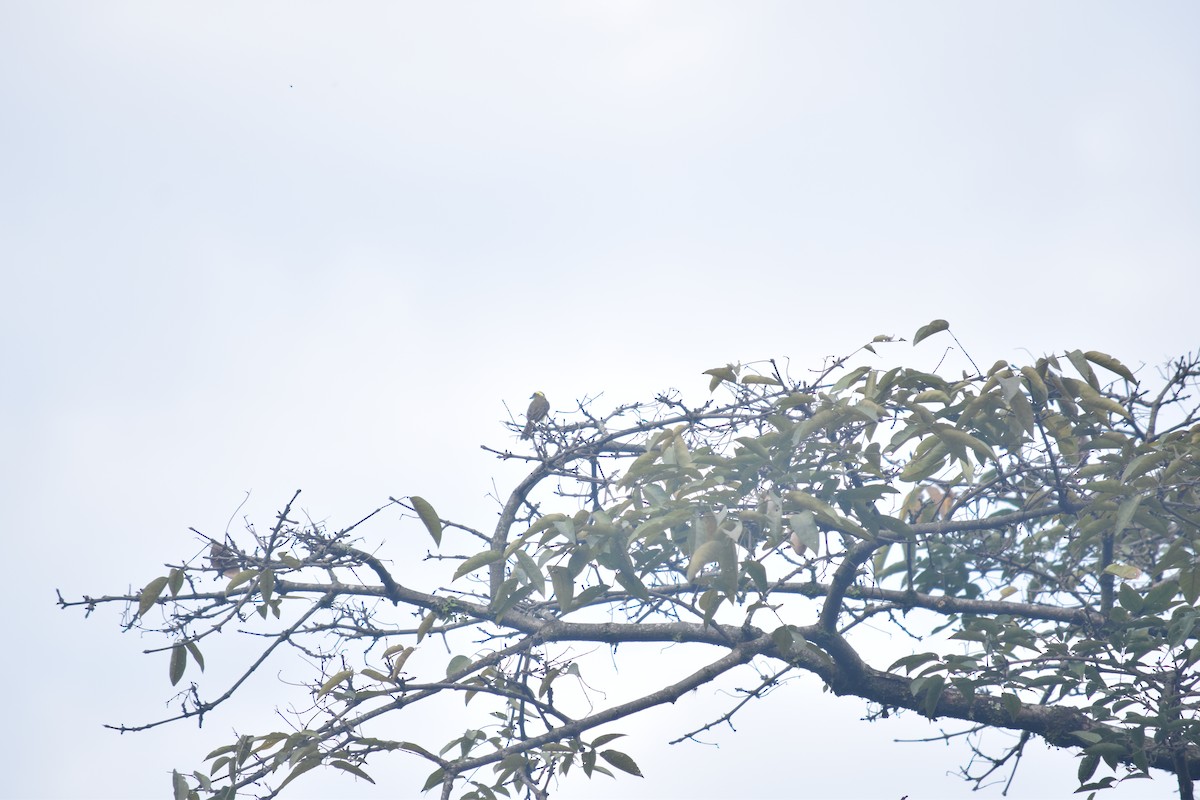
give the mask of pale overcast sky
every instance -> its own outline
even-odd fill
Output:
[[[885,332],[903,336],[943,316],[980,363],[1081,346],[1149,365],[1200,345],[1197,311],[1200,236],[1200,6],[1192,2],[796,2],[360,3],[0,0],[0,333],[3,529],[9,543],[9,650],[0,671],[11,709],[0,740],[3,798],[146,798],[167,796],[170,768],[193,769],[236,728],[272,729],[278,676],[301,678],[295,665],[271,664],[239,707],[209,716],[202,731],[184,726],[119,737],[100,724],[151,720],[170,696],[165,657],[139,655],[156,641],[118,632],[115,608],[83,616],[55,610],[53,590],[99,594],[138,585],[201,548],[187,526],[220,533],[248,490],[246,512],[264,524],[297,487],[310,514],[343,526],[396,494],[435,497],[441,514],[486,527],[495,511],[487,493],[513,479],[477,448],[512,441],[498,422],[539,387],[560,407],[600,391],[614,405],[671,386],[703,391],[703,369],[733,361],[789,356],[798,369]],[[921,720],[861,723],[862,703],[828,698],[807,681],[747,710],[717,749],[665,743],[723,709],[723,697],[700,692],[630,728],[628,746],[648,777],[567,785],[564,798],[964,797],[959,748],[891,742],[937,732]],[[414,758],[372,768],[381,787],[313,774],[295,783],[292,799],[414,797],[428,769]],[[1071,754],[1032,756],[1010,797],[1063,797],[1075,788]],[[242,642],[210,655],[212,681],[250,657]],[[1115,799],[1174,796],[1166,778],[1110,794]],[[390,517],[377,536],[422,535]]]

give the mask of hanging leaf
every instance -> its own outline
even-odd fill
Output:
[[[557,566],[551,566],[547,568],[550,574],[553,591],[557,602],[563,612],[573,609],[574,592],[573,581],[569,568]]]
[[[390,680],[396,680],[402,670],[404,665],[408,659],[415,651],[415,647],[406,647],[401,650],[399,655],[395,660],[392,666],[389,677]]]
[[[193,641],[189,640],[185,640],[183,643],[191,655],[193,660],[197,663],[202,672],[204,671],[205,665],[203,656],[197,644]]]
[[[416,632],[416,640],[418,644],[421,641],[431,628],[436,621],[438,616],[436,612],[431,611],[425,615]]]
[[[267,569],[261,573],[259,580],[259,590],[264,602],[269,602],[274,591],[275,581],[275,576],[273,570]]]
[[[687,578],[689,582],[694,582],[697,574],[706,564],[716,562],[720,559],[725,543],[717,539],[712,539],[700,545],[693,554],[687,569]]]
[[[139,600],[138,617],[143,616],[156,602],[167,585],[169,580],[167,576],[160,576],[149,582],[146,586],[139,594]]]
[[[1119,507],[1114,525],[1113,536],[1119,536],[1131,522],[1136,511],[1142,500],[1142,495],[1134,495],[1125,499]]]
[[[1099,389],[1099,382],[1094,372],[1091,368],[1085,356],[1080,350],[1076,349],[1067,353],[1067,357],[1076,370],[1093,389]]]
[[[1083,354],[1087,360],[1112,372],[1119,375],[1130,383],[1137,383],[1134,375],[1128,368],[1115,358],[1107,354],[1095,351],[1088,351]]]
[[[806,551],[816,554],[819,546],[819,532],[814,512],[807,510],[788,516],[787,523],[790,530],[790,543],[793,549],[799,556]]]
[[[172,569],[169,574],[168,583],[172,597],[177,596],[183,585],[184,581],[184,574],[183,570],[177,569]]]
[[[174,685],[178,684],[184,673],[187,661],[187,650],[182,643],[177,643],[172,647],[171,652],[169,670],[170,684]]]
[[[1048,396],[1048,388],[1035,368],[1024,366],[1019,370],[1026,380],[1028,386],[1033,397],[1039,405],[1043,405],[1047,402]]]
[[[439,517],[430,503],[420,496],[412,496],[410,500],[419,517],[429,532],[434,541],[436,546],[440,547],[443,528]]]
[[[186,800],[190,789],[185,777],[173,769],[172,774],[172,783],[174,800]]]
[[[275,794],[281,790],[289,783],[302,774],[312,769],[320,764],[323,756],[319,753],[308,756],[300,760],[293,768],[285,780],[275,790]]]

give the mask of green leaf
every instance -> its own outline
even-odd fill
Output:
[[[610,587],[606,584],[600,583],[587,588],[574,598],[573,605],[581,607],[586,606],[594,600],[602,596]]]
[[[1106,759],[1113,758],[1122,758],[1128,754],[1128,750],[1124,745],[1114,742],[1100,742],[1086,748],[1084,752],[1089,755],[1096,755]]]
[[[385,659],[398,653],[402,653],[410,647],[402,643],[397,645],[393,645],[387,648],[382,652],[381,657]]]
[[[184,571],[176,568],[171,570],[169,575],[168,582],[172,597],[177,596],[183,585],[184,581]]]
[[[1122,533],[1132,520],[1135,513],[1142,499],[1142,495],[1133,495],[1122,502],[1118,509],[1114,526],[1113,536],[1118,536]]]
[[[933,433],[944,442],[953,453],[955,448],[968,447],[974,451],[980,463],[985,463],[989,460],[995,461],[996,455],[990,446],[964,431],[945,425],[939,424],[934,426]]]
[[[344,681],[354,674],[354,669],[346,669],[336,673],[324,682],[321,686],[316,696],[318,699],[326,695]]]
[[[545,578],[536,561],[526,552],[522,548],[515,551],[516,558],[519,566],[529,580],[531,587],[541,595],[545,597]]]
[[[321,763],[322,757],[320,753],[316,753],[308,756],[299,761],[293,768],[287,777],[275,790],[276,794],[286,786],[286,785],[301,775],[317,766]]]
[[[169,676],[171,685],[177,685],[185,671],[187,660],[187,649],[182,643],[178,643],[172,646],[169,669]]]
[[[809,510],[805,510],[786,518],[788,527],[791,531],[790,544],[797,554],[803,554],[806,550],[816,555],[819,545],[819,531],[815,519],[815,513]]]
[[[924,712],[927,717],[932,718],[936,715],[937,706],[942,696],[945,685],[945,678],[941,675],[931,675],[922,687],[924,697],[923,700]]]
[[[233,589],[241,585],[246,583],[258,575],[258,570],[248,569],[240,571],[233,576],[227,584],[224,590],[227,594]]]
[[[456,655],[451,660],[447,666],[446,673],[448,679],[453,679],[469,670],[473,663],[471,659],[464,655]]]
[[[1136,566],[1118,562],[1108,565],[1104,570],[1105,573],[1114,575],[1125,580],[1134,580],[1142,575],[1142,570]]]
[[[719,561],[725,543],[717,539],[712,539],[700,545],[692,555],[687,570],[687,580],[693,583],[699,571],[707,564]]]
[[[196,642],[189,640],[185,640],[183,643],[194,660],[198,665],[203,673],[205,666],[203,656]]]
[[[419,517],[429,532],[434,541],[436,546],[440,547],[443,528],[439,517],[430,503],[420,496],[411,496],[410,500]]]
[[[190,790],[190,788],[185,778],[178,771],[172,770],[172,781],[174,800],[185,800]]]
[[[432,627],[438,618],[438,614],[434,611],[430,611],[423,619],[416,631],[416,640],[419,644]]]
[[[616,581],[633,596],[643,601],[648,601],[650,598],[649,590],[635,573],[627,569],[621,569],[616,574]]]
[[[1092,755],[1085,755],[1080,762],[1077,775],[1079,782],[1082,784],[1089,780],[1094,774],[1099,764],[1099,760],[1098,756]]]
[[[389,679],[395,680],[402,670],[406,662],[412,655],[415,651],[416,647],[405,647],[400,652],[398,656],[393,662]]]
[[[603,734],[597,737],[589,743],[592,748],[598,748],[610,742],[623,737],[627,734],[619,733],[609,733],[607,734]]]
[[[1094,388],[1099,388],[1099,382],[1087,361],[1084,353],[1077,349],[1066,353],[1068,359],[1088,384]]]
[[[949,323],[943,319],[936,319],[928,324],[918,329],[913,338],[913,346],[915,346],[928,337],[939,332],[949,329]]]
[[[742,568],[752,581],[756,589],[760,592],[766,592],[768,588],[767,572],[763,564],[752,559],[747,559],[742,563]]]
[[[143,616],[156,602],[166,587],[169,580],[167,576],[160,576],[149,582],[139,594],[139,604],[138,617]]]
[[[550,574],[553,590],[556,600],[563,612],[573,609],[574,591],[573,580],[569,568],[557,566],[551,566],[547,568]]]
[[[611,765],[622,771],[639,777],[643,777],[642,773],[633,759],[625,753],[611,749],[600,752],[600,756]]]
[[[892,672],[898,667],[904,667],[907,674],[911,674],[912,670],[916,667],[928,662],[939,660],[939,656],[935,653],[931,652],[926,652],[902,657],[891,664],[887,669],[888,672]]]
[[[1128,482],[1144,475],[1169,458],[1171,454],[1160,451],[1154,451],[1134,458],[1126,467],[1121,476],[1121,482]]]
[[[912,483],[916,483],[929,477],[943,469],[949,452],[942,440],[938,439],[928,451],[919,457],[912,460],[904,467],[899,476],[901,480]]]
[[[848,388],[859,380],[865,375],[871,371],[870,367],[862,366],[851,371],[836,382],[830,390],[834,393],[839,393]]]
[[[703,593],[697,602],[697,606],[704,611],[703,626],[708,627],[712,622],[715,614],[725,598],[717,589],[709,589]]]
[[[232,745],[224,745],[213,750],[203,758],[204,761],[208,761],[213,759],[218,756],[228,753],[234,752],[237,748],[236,744]]]
[[[1028,398],[1022,393],[1018,393],[1012,397],[1008,404],[1018,424],[1023,431],[1031,436],[1035,434],[1036,429],[1035,424],[1035,415],[1031,404]]]
[[[275,579],[273,570],[269,569],[265,569],[261,574],[259,581],[259,590],[264,602],[269,602],[274,591]]]
[[[534,586],[526,585],[511,591],[498,593],[491,605],[491,610],[495,615],[497,621],[501,621],[508,611],[527,598],[534,592]],[[510,578],[503,583],[502,587],[511,581],[515,583],[516,579]]]
[[[207,792],[211,792],[213,791],[211,779],[205,774],[199,771],[193,771],[192,775],[197,781],[200,788]]]
[[[1020,368],[1020,371],[1027,381],[1031,394],[1036,402],[1040,405],[1044,405],[1048,399],[1048,389],[1037,370],[1032,367],[1025,366]]]
[[[747,375],[742,378],[741,384],[745,385],[756,384],[777,386],[782,385],[779,380],[773,377],[756,375]]]
[[[1195,605],[1200,598],[1200,569],[1195,564],[1191,564],[1181,569],[1179,575],[1180,588],[1188,604]]]
[[[1141,595],[1127,583],[1122,582],[1118,590],[1118,603],[1124,608],[1134,614],[1140,613],[1143,605]]]
[[[1131,383],[1137,383],[1133,373],[1119,361],[1115,358],[1107,354],[1095,351],[1087,351],[1082,355],[1089,361],[1120,376]]]
[[[722,382],[736,383],[737,377],[737,373],[731,364],[728,366],[706,370],[702,374],[711,376],[710,385],[710,392],[714,391],[717,386]]]
[[[1127,409],[1118,402],[1093,390],[1089,393],[1083,391],[1079,399],[1079,404],[1086,409],[1095,413],[1111,413],[1132,421],[1133,419]]]
[[[429,775],[421,791],[426,792],[438,785],[444,780],[444,771],[442,768],[438,768]]]
[[[458,567],[453,576],[453,581],[484,566],[500,560],[504,556],[502,551],[489,549],[476,554],[468,558]]]
[[[330,762],[330,766],[350,773],[367,781],[372,784],[376,783],[367,773],[357,766],[343,760],[335,760]]]

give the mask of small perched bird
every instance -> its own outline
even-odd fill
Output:
[[[212,569],[216,570],[227,577],[231,577],[239,572],[241,568],[241,561],[235,550],[216,541],[212,541],[208,557]]]
[[[545,395],[541,391],[536,391],[531,396],[531,400],[526,413],[527,421],[521,435],[521,439],[529,439],[532,435],[536,423],[540,421],[546,417],[550,409],[550,405]]]

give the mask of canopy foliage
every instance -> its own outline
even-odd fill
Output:
[[[249,675],[280,647],[298,647],[321,667],[311,679],[311,706],[291,729],[248,732],[208,755],[204,769],[174,775],[176,797],[272,796],[309,769],[324,765],[364,778],[380,754],[398,750],[430,762],[425,790],[440,788],[442,798],[547,797],[562,772],[641,774],[635,758],[619,748],[620,721],[740,670],[753,686],[721,720],[789,675],[813,672],[835,693],[867,699],[881,716],[903,709],[977,729],[1002,728],[1020,733],[1017,743],[980,761],[975,780],[1014,763],[1031,735],[1078,752],[1080,785],[1096,789],[1158,769],[1175,774],[1185,798],[1200,770],[1197,665],[1200,654],[1200,427],[1195,393],[1200,358],[1182,357],[1161,370],[1131,370],[1108,354],[1077,351],[952,376],[862,363],[892,339],[881,338],[799,379],[770,363],[709,369],[711,400],[690,406],[676,392],[602,412],[589,402],[539,421],[530,446],[490,451],[529,470],[506,497],[494,527],[479,530],[415,495],[385,505],[432,538],[431,566],[453,559],[453,579],[426,567],[398,569],[362,522],[339,531],[295,519],[293,496],[270,531],[220,539],[206,558],[172,565],[139,593],[60,601],[64,607],[126,603],[126,624],[162,633],[172,685],[203,668],[207,640],[242,625],[266,643],[245,668]],[[630,701],[604,705],[579,678],[581,645],[610,645],[618,664],[634,643],[690,643],[705,648],[691,670]],[[388,738],[377,721],[454,692],[468,699],[461,735],[448,743]],[[912,655],[881,664],[857,642],[865,623],[941,632],[936,648],[915,637]],[[202,718],[234,694],[241,681],[210,698],[191,683],[173,719]],[[948,327],[937,321],[919,331],[913,344]],[[449,656],[413,658],[431,643]],[[221,589],[209,588],[216,573],[231,576]]]

